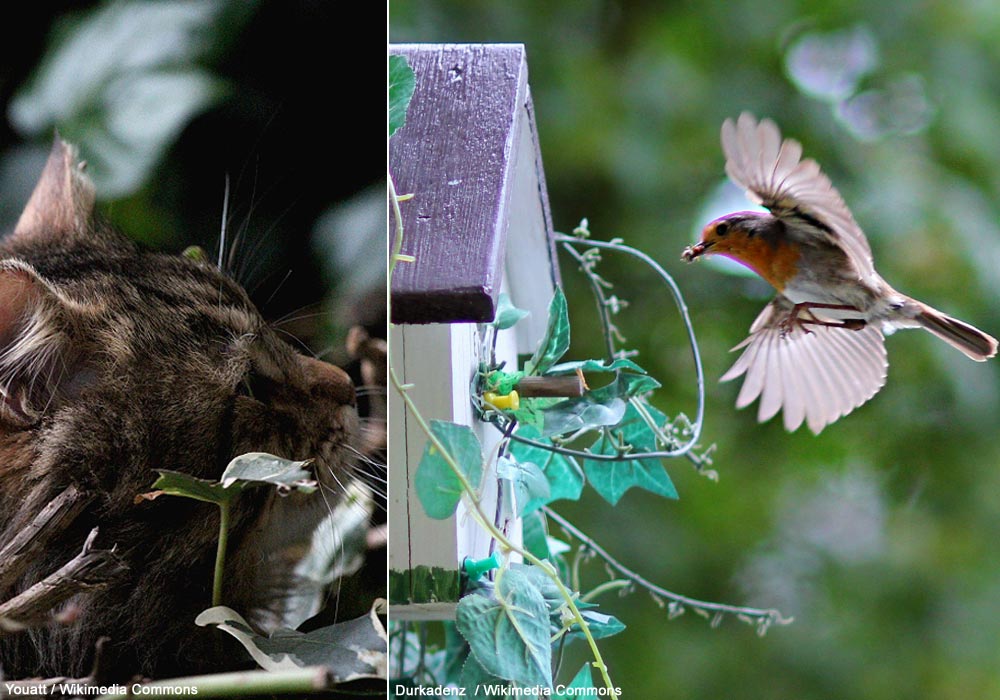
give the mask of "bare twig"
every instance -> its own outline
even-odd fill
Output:
[[[71,485],[46,505],[31,522],[12,539],[0,549],[0,592],[6,591],[21,575],[32,561],[37,561],[38,557],[52,538],[62,533],[70,525],[85,506],[91,501],[92,497]]]
[[[96,550],[91,547],[98,533],[98,528],[94,528],[90,533],[80,553],[57,571],[10,600],[0,604],[0,617],[32,625],[47,622],[50,614],[56,607],[81,592],[107,586],[127,570],[127,566],[114,550]]]

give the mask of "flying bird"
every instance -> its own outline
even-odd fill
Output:
[[[682,258],[689,262],[707,255],[724,255],[748,267],[773,286],[778,293],[753,322],[749,337],[734,348],[744,351],[721,380],[726,381],[745,375],[736,404],[741,409],[759,397],[758,420],[764,422],[782,410],[785,429],[795,431],[804,421],[815,434],[872,398],[885,383],[888,365],[883,335],[901,328],[923,328],[977,361],[985,361],[997,353],[997,340],[969,324],[949,316],[895,290],[876,272],[869,243],[838,192],[813,159],[802,159],[802,147],[795,139],[783,139],[775,122],[743,112],[737,120],[727,119],[722,126],[721,139],[727,176],[745,191],[750,199],[770,211],[738,211],[713,220],[703,228],[699,243],[685,248]]]

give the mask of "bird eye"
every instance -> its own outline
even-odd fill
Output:
[[[715,230],[717,236],[725,236],[729,231],[729,224],[724,221],[717,224]]]

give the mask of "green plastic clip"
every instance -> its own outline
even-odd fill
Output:
[[[465,572],[471,581],[477,581],[486,573],[497,568],[501,565],[501,558],[499,552],[494,552],[490,557],[479,560],[475,560],[467,557],[462,564]]]

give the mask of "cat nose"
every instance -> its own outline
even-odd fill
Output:
[[[313,396],[329,398],[339,404],[354,406],[356,402],[354,386],[348,374],[340,368],[322,361],[302,356],[300,359]]]

